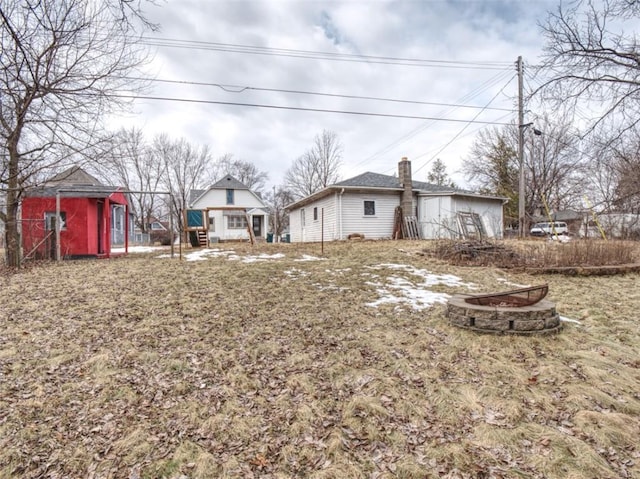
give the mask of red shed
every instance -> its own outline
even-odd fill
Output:
[[[77,258],[90,257],[107,258],[112,255],[112,245],[124,246],[124,252],[128,251],[128,234],[129,228],[127,199],[121,188],[104,185],[94,177],[79,167],[73,167],[49,179],[41,186],[28,190],[22,202],[22,227],[23,249],[25,257],[55,258],[56,244],[55,226],[57,197],[59,197],[61,222],[60,237],[60,253],[63,258]]]

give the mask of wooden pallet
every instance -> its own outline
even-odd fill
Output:
[[[404,239],[411,239],[415,240],[420,239],[420,233],[419,224],[416,216],[404,216],[403,221],[403,226],[402,231]]]

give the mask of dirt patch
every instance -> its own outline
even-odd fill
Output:
[[[448,325],[441,299],[453,294],[498,291],[539,282],[541,278],[494,268],[457,267],[420,254],[427,242],[358,242],[326,244],[321,258],[319,245],[224,245],[195,261],[161,258],[155,253],[101,261],[63,262],[0,277],[0,477],[187,478],[308,477],[323,478],[464,477],[527,478],[601,478],[640,477],[637,432],[640,428],[640,343],[637,319],[640,302],[637,273],[614,277],[543,277],[550,286],[549,297],[567,322],[561,335],[540,338],[481,336]]]

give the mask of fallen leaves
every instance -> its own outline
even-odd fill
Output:
[[[366,268],[408,260],[379,242],[331,250],[327,261],[299,263],[292,259],[246,264],[222,258],[190,263],[146,257],[105,261],[71,262],[33,270],[12,278],[0,296],[0,477],[172,478],[225,477],[249,478],[306,477],[321,473],[328,477],[370,477],[510,478],[513,470],[532,479],[550,477],[546,471],[561,460],[568,473],[600,477],[638,477],[638,446],[625,435],[599,434],[603,427],[575,417],[584,410],[636,425],[640,407],[636,332],[629,326],[616,326],[619,339],[609,341],[610,319],[596,336],[598,310],[590,298],[567,293],[580,309],[590,306],[589,325],[576,336],[570,327],[558,338],[528,339],[478,336],[449,329],[440,309],[398,312],[392,307],[368,308],[376,289],[361,283]],[[446,275],[445,267],[415,254],[411,268],[393,270],[398,275],[424,269]],[[477,284],[489,281],[492,273],[461,270],[452,273]],[[578,289],[585,287],[570,277],[564,281]]]

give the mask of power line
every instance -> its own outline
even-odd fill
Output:
[[[352,99],[379,101],[409,104],[427,105],[434,106],[443,106],[459,108],[478,109],[486,109],[485,107],[474,105],[453,104],[413,100],[398,99],[379,97],[363,96],[343,94],[336,94],[320,92],[271,88],[222,84],[209,82],[201,82],[181,80],[153,79],[138,77],[122,77],[126,79],[137,80],[142,80],[163,83],[193,85],[196,86],[210,86],[217,87],[229,93],[241,93],[247,91],[258,91],[284,93],[305,95]],[[488,109],[496,111],[513,111],[510,109],[493,107]]]
[[[381,155],[387,153],[396,146],[402,144],[433,125],[436,121],[430,121],[427,124],[420,126],[384,147],[372,155],[357,163],[355,166],[368,162]],[[508,72],[501,72],[486,81],[463,96],[459,101],[471,100],[491,87],[504,79]],[[439,112],[439,116],[443,116],[452,113],[457,108],[450,108]],[[503,109],[504,111],[513,112],[513,110]],[[509,81],[513,79],[514,75],[511,75]],[[487,109],[486,106],[481,108]]]
[[[479,111],[475,117],[471,120],[450,140],[441,148],[430,158],[421,166],[415,170],[416,173],[427,165],[449,146],[474,122],[483,111]],[[503,92],[506,87],[511,81],[513,77],[508,80],[508,81],[491,99],[487,104],[487,107]],[[426,155],[426,154],[419,155],[414,158],[419,158]]]
[[[210,100],[204,100],[164,97],[136,95],[112,94],[110,96],[115,98],[169,101],[204,104],[214,104],[232,106],[239,106],[285,110],[304,111],[325,113],[348,114],[352,115],[397,118],[427,120],[454,122],[469,122],[488,125],[507,125],[507,123],[489,121],[467,120],[409,115],[379,113],[342,110],[321,109],[275,105],[258,104],[252,103],[226,102]]]
[[[245,45],[163,38],[155,37],[143,37],[141,43],[150,46],[192,49],[273,56],[280,56],[287,57],[363,63],[398,65],[410,66],[443,68],[497,70],[505,70],[511,68],[511,62],[480,62],[424,59],[378,56],[315,51],[264,47]]]

